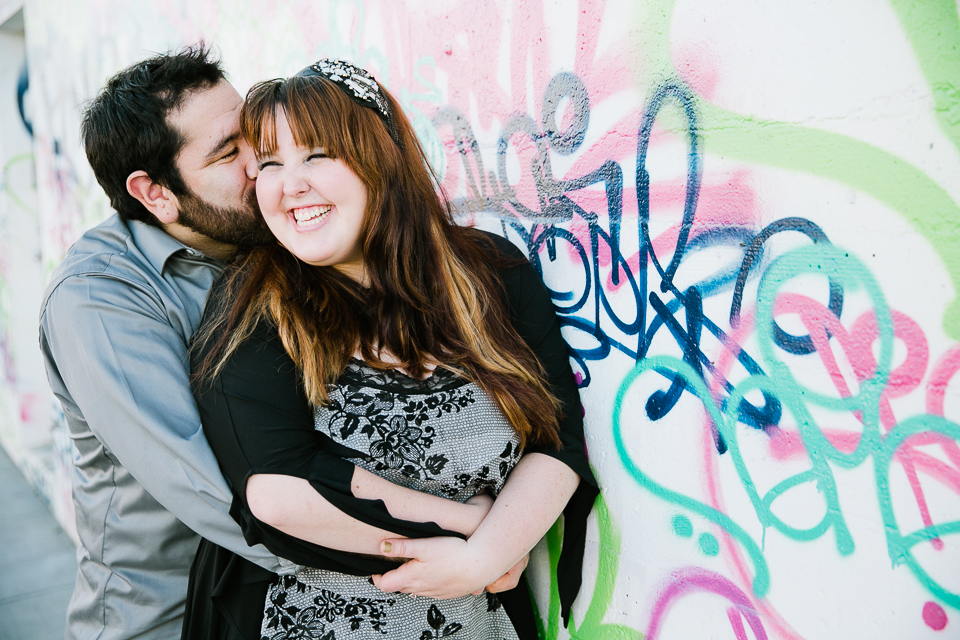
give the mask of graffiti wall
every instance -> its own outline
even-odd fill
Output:
[[[549,568],[559,554],[557,529],[537,550],[531,570],[546,638],[960,638],[960,60],[960,20],[953,0],[826,0],[801,3],[760,3],[743,0],[512,0],[480,2],[437,0],[86,1],[34,0],[25,5],[41,252],[46,274],[81,232],[110,213],[77,143],[80,107],[114,71],[141,57],[202,38],[217,45],[240,92],[259,79],[290,75],[319,57],[340,56],[365,66],[400,97],[463,221],[503,234],[526,251],[551,289],[581,390],[589,457],[603,488],[589,530],[584,582],[569,631],[562,629]]]
[[[67,494],[58,495],[56,487],[65,485],[65,468],[54,469],[52,464],[58,457],[53,455],[54,439],[50,421],[50,395],[37,346],[37,317],[44,281],[40,259],[35,157],[33,151],[29,83],[23,11],[7,2],[0,2],[0,372],[0,445],[45,497],[51,498],[50,505],[65,523],[73,519]]]

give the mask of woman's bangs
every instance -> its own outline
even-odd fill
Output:
[[[264,111],[257,119],[255,135],[251,141],[253,147],[257,158],[273,155],[277,150],[276,121],[276,111],[279,107]]]
[[[295,143],[302,148],[321,149],[330,157],[341,157],[346,142],[342,139],[342,123],[344,115],[338,101],[334,98],[340,90],[331,86],[325,86],[330,82],[317,78],[291,78],[288,82],[286,94],[287,102],[286,114]]]

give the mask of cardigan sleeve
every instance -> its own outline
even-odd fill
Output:
[[[559,422],[561,444],[559,448],[534,445],[527,448],[524,453],[543,453],[563,462],[578,474],[583,482],[596,486],[596,482],[588,463],[584,444],[583,417],[577,385],[570,365],[568,348],[561,334],[559,321],[549,293],[540,276],[519,249],[504,238],[490,234],[490,238],[507,260],[500,270],[512,324],[544,369],[550,389],[561,402],[561,414]]]
[[[578,390],[569,361],[567,346],[561,334],[559,321],[549,293],[540,276],[521,251],[504,238],[489,233],[491,240],[505,257],[500,270],[512,323],[520,336],[544,368],[550,389],[561,402],[560,431],[561,447],[539,446],[528,447],[524,453],[542,453],[563,462],[580,476],[578,488],[564,509],[563,545],[557,571],[561,611],[565,624],[569,621],[570,610],[582,583],[582,565],[585,547],[587,518],[599,493],[598,485],[588,462],[583,430],[583,415]]]

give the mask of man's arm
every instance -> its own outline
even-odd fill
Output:
[[[41,343],[51,384],[65,411],[83,419],[106,448],[160,504],[198,534],[274,572],[287,573],[296,568],[268,552],[263,546],[249,547],[229,513],[231,494],[206,441],[189,385],[187,347],[182,331],[172,327],[157,296],[142,286],[110,278],[82,276],[67,278],[52,292],[44,306],[40,319]]]

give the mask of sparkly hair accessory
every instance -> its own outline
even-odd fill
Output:
[[[394,122],[391,108],[378,82],[365,70],[343,60],[325,58],[307,67],[295,75],[300,76],[317,76],[325,78],[335,83],[356,102],[365,107],[375,110],[387,126],[395,143],[400,146],[399,135]]]

